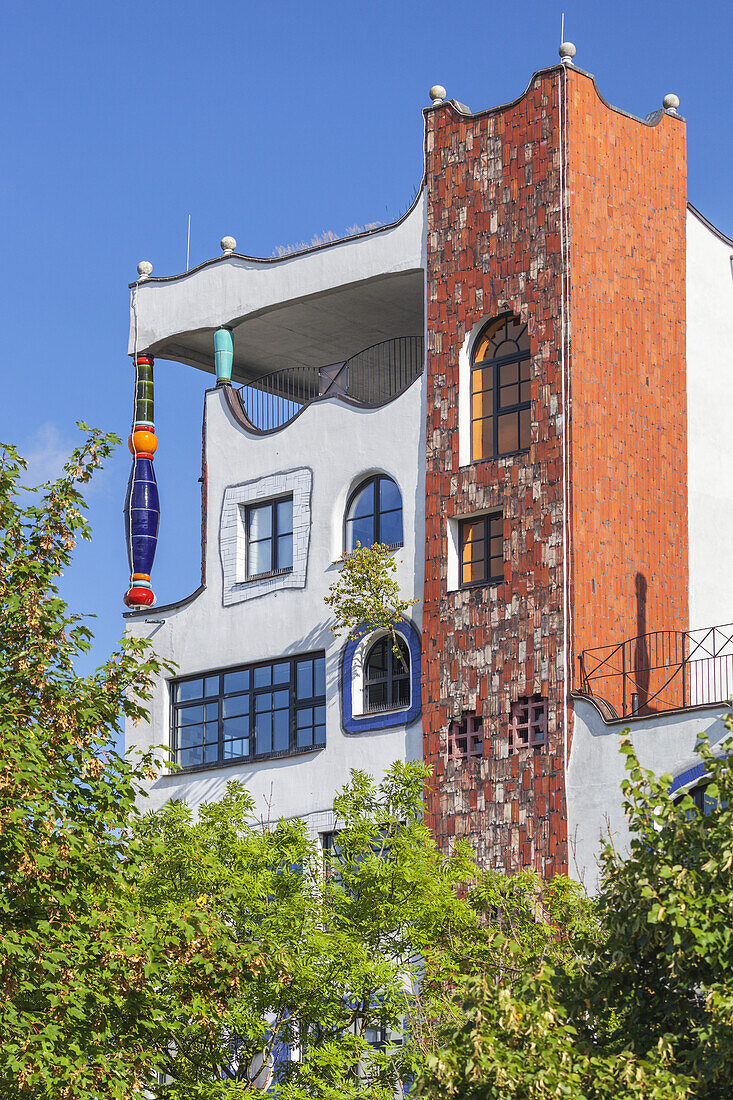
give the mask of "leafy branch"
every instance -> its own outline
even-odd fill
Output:
[[[338,579],[333,583],[324,599],[333,612],[335,621],[330,629],[337,637],[345,632],[350,640],[358,639],[377,630],[386,630],[391,638],[393,653],[402,661],[395,627],[404,620],[409,609],[417,603],[417,599],[404,599],[395,576],[397,567],[393,554],[385,544],[377,543],[367,547],[358,543],[355,551],[342,555],[339,563],[342,568]]]

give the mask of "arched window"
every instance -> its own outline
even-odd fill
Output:
[[[392,479],[384,475],[375,475],[360,484],[352,494],[347,505],[345,529],[345,549],[348,554],[357,548],[357,543],[365,548],[379,542],[386,545],[403,545],[402,501],[399,488]]]
[[[495,457],[523,450],[529,447],[531,440],[530,379],[530,350],[527,326],[517,318],[505,315],[490,322],[477,339],[472,359],[471,387],[472,461]]]
[[[391,635],[385,635],[377,640],[368,651],[364,668],[364,711],[369,712],[406,707],[410,706],[410,655],[408,647],[404,640],[398,636],[396,643],[397,652]]]
[[[681,802],[686,795],[689,795],[698,811],[705,817],[717,811],[719,805],[719,801],[708,794],[707,790],[709,783],[709,777],[706,777],[704,782],[697,784],[686,791],[678,798],[674,800],[677,803]],[[727,802],[723,801],[722,808],[726,808]]]

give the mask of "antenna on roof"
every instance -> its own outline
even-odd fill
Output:
[[[186,269],[187,272],[189,270],[190,248],[191,216],[189,212],[188,219],[187,242]]]
[[[561,45],[564,41],[564,11],[561,15],[561,34],[560,39]]]

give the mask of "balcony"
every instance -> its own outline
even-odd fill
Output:
[[[251,429],[263,433],[279,430],[296,418],[307,406],[317,401],[335,397],[364,408],[375,408],[390,402],[403,392],[422,374],[424,362],[424,339],[417,336],[407,336],[380,342],[359,352],[346,361],[326,366],[293,366],[272,372],[238,388],[237,392],[242,411]]]
[[[581,692],[595,700],[608,719],[651,715],[677,709],[728,702],[733,696],[733,623],[692,631],[659,631],[626,640],[616,645],[584,650],[579,657]]]

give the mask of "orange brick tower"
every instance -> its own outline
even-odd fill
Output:
[[[589,75],[574,67],[567,48],[562,65],[535,74],[526,92],[514,103],[477,114],[440,99],[426,112],[427,268],[427,357],[426,570],[423,629],[424,756],[435,770],[428,794],[430,826],[446,845],[453,836],[469,836],[483,863],[503,868],[535,867],[547,876],[568,870],[565,766],[572,734],[573,668],[580,649],[687,622],[686,401],[684,304],[686,179],[685,128],[672,103],[642,121],[606,105]]]

